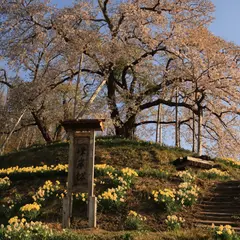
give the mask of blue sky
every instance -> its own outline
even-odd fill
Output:
[[[240,13],[239,15],[240,7],[240,0],[212,0],[212,1],[216,7],[216,10],[214,14],[215,19],[212,24],[211,23],[210,29],[214,34],[223,38],[228,41],[230,41],[240,45]]]

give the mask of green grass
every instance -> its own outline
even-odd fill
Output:
[[[161,146],[158,144],[142,141],[131,140],[115,138],[97,138],[96,141],[96,158],[95,156],[96,163],[106,163],[110,165],[122,167],[126,166],[137,169],[146,166],[157,168],[163,164],[167,164],[177,158],[192,154],[191,152],[182,149],[165,146]],[[49,165],[68,162],[68,143],[54,143],[50,145],[45,145],[35,146],[15,152],[9,153],[0,157],[0,168],[6,168],[14,166],[24,167],[29,166]]]
[[[156,233],[145,231],[131,231],[121,232],[109,233],[103,232],[92,234],[81,234],[74,232],[67,232],[63,234],[58,234],[55,238],[51,238],[51,240],[67,240],[65,239],[72,240],[126,240],[179,240],[213,240],[213,238],[209,232],[207,230],[199,231],[199,229],[192,229],[188,230],[184,230],[165,232],[154,232]]]
[[[128,239],[151,240],[155,239],[164,240],[214,240],[210,232],[206,229],[194,229],[192,223],[193,209],[189,208],[184,209],[176,214],[186,219],[186,224],[182,230],[176,231],[166,231],[165,221],[167,213],[162,209],[153,201],[149,200],[152,190],[168,188],[175,188],[180,184],[181,180],[175,176],[177,169],[170,163],[177,158],[192,155],[192,153],[183,149],[165,146],[161,146],[157,144],[148,142],[107,137],[96,139],[96,163],[105,163],[115,167],[117,172],[124,167],[129,167],[137,170],[139,177],[135,180],[133,185],[127,190],[125,206],[117,211],[102,211],[98,207],[98,212],[97,219],[99,227],[104,230],[96,229],[92,231],[80,228],[87,227],[87,205],[72,204],[74,209],[72,223],[73,230],[63,232],[59,231],[61,227],[62,207],[61,201],[57,199],[50,199],[42,207],[42,212],[38,219],[52,226],[56,231],[52,237],[46,240],[81,240],[86,239],[93,240]],[[17,166],[22,167],[26,166],[53,165],[60,163],[67,163],[68,159],[68,143],[56,143],[49,145],[34,146],[17,152],[10,153],[0,157],[0,168],[7,168],[13,166]],[[54,173],[48,174],[39,173],[30,175],[8,176],[12,182],[11,187],[4,191],[0,191],[0,205],[5,202],[7,198],[19,199],[19,203],[14,211],[13,215],[18,214],[19,206],[32,201],[31,197],[44,182],[47,178],[54,181],[58,179],[61,183],[62,189],[65,185],[66,179],[66,173]],[[124,231],[124,223],[129,210],[133,210],[147,217],[146,226],[145,230],[139,231]],[[216,160],[222,170],[227,171],[234,179],[239,179],[240,173],[240,169],[225,162],[220,160]],[[213,180],[206,180],[196,179],[197,185],[201,185],[202,193],[208,191],[208,187],[213,183]],[[112,187],[108,180],[107,185],[101,185],[97,182],[96,191],[96,196],[108,188]],[[107,182],[106,175],[96,172],[96,178]],[[6,224],[8,219],[2,215],[0,210],[0,223]]]

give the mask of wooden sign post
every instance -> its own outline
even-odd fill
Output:
[[[70,139],[68,169],[68,177],[67,194],[63,200],[63,219],[62,224],[63,228],[70,228],[70,220],[72,216],[72,194],[81,192],[84,193],[88,193],[88,219],[90,228],[96,227],[97,198],[94,195],[94,170],[95,148],[95,131],[101,131],[103,127],[104,120],[92,119],[82,119],[80,120],[70,120],[62,122],[63,127],[64,127],[68,134]]]

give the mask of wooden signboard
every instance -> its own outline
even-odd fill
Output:
[[[74,143],[75,142],[74,146],[75,156],[73,166],[73,187],[72,185],[73,192],[88,192],[88,184],[89,160],[90,140],[90,135],[89,137],[85,136],[77,136],[76,135]]]
[[[94,194],[94,169],[95,147],[95,131],[101,130],[103,125],[102,124],[103,120],[98,120],[95,119],[91,120],[71,120],[63,122],[62,124],[69,135],[70,140],[69,153],[68,179],[67,196],[63,200],[63,228],[70,227],[70,219],[72,215],[72,193],[88,193],[88,209],[89,227],[96,227],[96,206],[97,200]]]

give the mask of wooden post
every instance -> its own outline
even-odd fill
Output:
[[[70,228],[71,224],[72,207],[72,196],[71,196],[68,195],[63,198],[63,215],[62,224],[63,228]]]
[[[96,228],[96,222],[97,206],[97,197],[93,196],[90,196],[88,199],[88,204],[89,206],[88,215],[89,213],[88,217],[89,227],[92,228]]]
[[[93,119],[82,119],[80,120],[67,120],[62,123],[70,138],[69,155],[68,178],[67,196],[63,200],[63,220],[62,222],[63,228],[70,228],[70,222],[72,215],[72,193],[83,192],[88,194],[88,224],[90,228],[96,227],[97,198],[94,195],[94,171],[95,149],[95,131],[103,131],[103,120]]]
[[[95,132],[93,131],[91,131],[90,136],[90,143],[89,150],[90,148],[89,157],[89,163],[88,182],[88,215],[89,227],[91,228],[95,228],[96,226],[96,216],[97,200],[95,196],[94,195],[94,170],[95,152],[95,140],[94,142],[95,136]]]
[[[63,202],[63,217],[62,224],[63,228],[70,228],[71,223],[70,220],[72,216],[72,190],[73,182],[74,156],[75,149],[74,148],[75,142],[74,133],[73,131],[69,131],[70,144],[69,147],[69,157],[68,174],[67,193],[66,197],[64,197]]]

